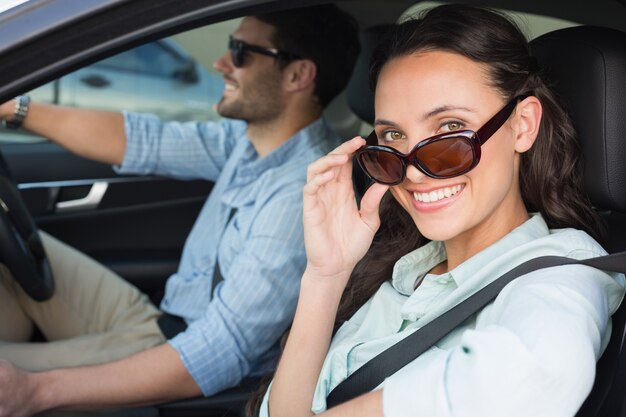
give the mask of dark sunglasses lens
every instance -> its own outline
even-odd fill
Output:
[[[239,42],[232,40],[230,40],[228,45],[231,56],[231,59],[235,67],[241,67],[243,63],[243,45]]]
[[[462,136],[458,136],[435,141],[424,146],[418,149],[415,156],[430,173],[440,177],[452,177],[468,171],[474,162],[474,151],[473,146],[469,139]]]
[[[403,177],[403,165],[401,160],[394,154],[380,150],[367,149],[359,154],[359,162],[368,175],[377,182],[390,185],[399,183]]]

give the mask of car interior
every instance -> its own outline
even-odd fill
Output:
[[[106,165],[84,160],[44,142],[34,142],[25,153],[23,144],[5,143],[0,146],[7,164],[5,169],[19,185],[20,195],[38,227],[91,255],[134,283],[158,303],[167,277],[175,271],[183,243],[212,185],[203,181],[189,181],[182,188],[178,181],[149,177],[119,177]],[[610,254],[626,250],[626,148],[622,132],[626,132],[626,32],[590,24],[572,26],[566,22],[531,34],[531,48],[547,78],[555,89],[561,102],[572,118],[578,132],[585,163],[583,176],[586,191],[594,206],[606,221],[606,239],[603,245]],[[368,85],[369,60],[373,49],[384,33],[399,16],[414,13],[413,9],[406,11],[406,1],[391,1],[378,20],[388,23],[363,25],[360,36],[362,49],[350,82],[345,91],[327,110],[327,117],[340,135],[347,138],[368,132],[374,118],[373,94]],[[623,345],[626,332],[626,309],[623,302],[613,319],[611,341],[597,365],[597,375],[593,390],[577,415],[581,417],[626,417],[626,352]],[[249,378],[232,388],[212,396],[185,400],[135,410],[103,412],[106,416],[140,415],[153,416],[243,416],[246,402],[259,385],[259,378]],[[98,210],[76,210],[66,203],[87,198],[95,187],[95,178],[105,183],[106,194],[97,204]],[[247,14],[259,9],[252,8],[231,12],[226,9],[217,17],[205,18],[203,23],[212,23],[216,20],[229,20]],[[351,6],[351,1],[338,3],[361,21],[368,21],[368,1],[361,7]],[[364,192],[369,180],[355,164],[353,177],[357,199]],[[47,166],[52,155],[56,161],[46,174],[46,181],[31,166]],[[139,44],[140,40],[134,40],[114,49],[118,51]],[[105,56],[104,51],[96,51],[88,61],[93,62]],[[8,92],[35,85],[34,81],[26,81]],[[164,30],[160,35],[173,35],[182,28]],[[84,172],[70,181],[65,180],[70,172]],[[225,49],[225,40],[216,40],[217,50]],[[419,8],[426,8],[439,3],[422,1]],[[198,25],[190,22],[182,27]]]
[[[570,114],[579,133],[585,164],[585,188],[595,206],[607,222],[607,230],[605,247],[610,254],[626,250],[626,153],[621,132],[626,128],[624,113],[626,106],[626,33],[602,27],[580,26],[556,30],[540,36],[531,43],[532,50],[565,107]],[[626,411],[624,404],[626,397],[626,351],[624,347],[626,309],[623,303],[613,317],[613,328],[610,343],[597,365],[597,376],[592,392],[576,416],[623,416]],[[368,63],[373,49],[390,25],[379,25],[365,30],[360,35],[362,50],[351,80],[346,90],[348,103],[352,111],[362,120],[371,125],[374,119],[373,93],[368,86]],[[247,380],[236,388],[212,397],[168,404],[158,407],[161,416],[187,415],[197,411],[200,416],[208,409],[216,409],[218,414],[241,409],[249,396],[247,390],[255,388],[255,380]],[[360,170],[354,169],[353,176],[357,195],[361,194],[369,181]]]

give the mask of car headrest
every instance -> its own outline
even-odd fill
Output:
[[[388,30],[394,26],[393,24],[385,24],[371,27],[366,29],[360,33],[361,52],[355,64],[352,76],[346,88],[346,96],[348,105],[353,112],[362,120],[373,125],[374,117],[374,92],[370,89],[369,82],[369,72],[371,56],[376,46]]]
[[[593,204],[599,209],[626,212],[626,33],[608,28],[589,26],[579,26],[553,31],[541,36],[531,42],[531,49],[561,103],[572,119],[581,141],[585,167],[584,175],[585,189]]]

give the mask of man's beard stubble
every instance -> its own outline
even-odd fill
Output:
[[[258,82],[253,85],[243,86],[240,87],[239,96],[228,102],[224,96],[217,105],[217,112],[223,117],[242,120],[248,123],[266,122],[274,120],[280,116],[284,109],[279,96],[280,90],[280,76],[275,74],[260,74],[257,78]]]

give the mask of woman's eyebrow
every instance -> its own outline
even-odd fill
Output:
[[[475,111],[463,106],[444,105],[435,108],[422,116],[422,121],[426,120],[441,113],[449,111],[458,110],[470,113],[475,113]],[[384,125],[394,127],[399,127],[398,123],[385,119],[376,119],[373,126]]]
[[[422,120],[426,120],[441,113],[448,111],[457,110],[465,111],[466,112],[472,113],[476,112],[464,106],[443,105],[445,106],[440,106],[428,112],[423,115]]]
[[[390,126],[398,128],[399,126],[398,124],[392,121],[384,119],[376,119],[374,122],[373,126],[383,125]]]

